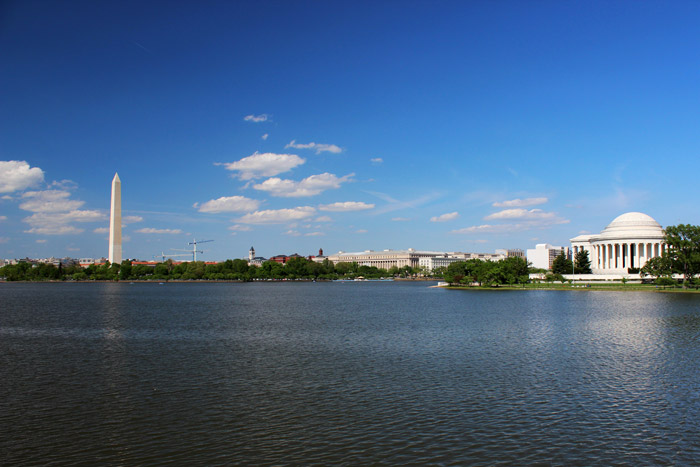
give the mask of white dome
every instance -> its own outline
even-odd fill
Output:
[[[621,215],[614,219],[601,233],[600,237],[610,238],[631,237],[650,237],[650,236],[663,238],[664,234],[662,227],[651,217],[643,213],[637,212],[630,212]]]

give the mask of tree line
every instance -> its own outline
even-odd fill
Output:
[[[387,270],[370,266],[344,262],[335,264],[326,258],[321,264],[302,257],[293,257],[284,264],[273,261],[266,261],[261,266],[249,265],[247,261],[242,259],[227,260],[216,264],[207,264],[201,261],[174,263],[171,259],[153,266],[134,264],[128,260],[117,263],[107,263],[100,265],[91,265],[86,268],[76,265],[64,267],[51,264],[33,264],[24,262],[0,268],[0,277],[8,281],[57,281],[70,280],[79,281],[154,280],[158,281],[177,280],[227,280],[242,281],[265,280],[327,280],[363,278],[372,279],[395,277],[408,277],[417,275],[422,270],[407,266],[401,268],[393,267]]]
[[[529,270],[527,260],[517,257],[510,257],[495,261],[488,261],[477,259],[473,259],[452,263],[446,269],[443,275],[445,281],[452,284],[487,286],[510,285],[523,284],[529,281]]]
[[[644,277],[649,276],[655,278],[655,282],[660,285],[674,285],[677,281],[672,278],[674,274],[682,275],[684,288],[691,286],[700,287],[700,278],[696,277],[700,274],[700,226],[685,224],[680,224],[675,226],[670,226],[665,229],[664,241],[666,246],[661,256],[649,259],[641,269],[640,274]]]

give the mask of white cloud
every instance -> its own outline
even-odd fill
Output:
[[[311,237],[318,236],[323,236],[327,235],[323,232],[316,231],[314,232],[310,232],[303,235],[306,236]]]
[[[323,211],[336,212],[341,212],[356,211],[372,209],[376,205],[362,202],[346,201],[348,202],[338,202],[319,206],[319,210]]]
[[[509,219],[539,220],[551,220],[557,218],[556,214],[552,212],[547,212],[537,209],[528,210],[520,208],[514,209],[507,209],[489,215],[484,218],[486,220]]]
[[[269,119],[269,115],[268,114],[264,114],[256,115],[251,114],[244,117],[244,121],[254,122],[255,123],[264,122],[268,120]]]
[[[355,232],[355,233],[362,234],[366,233],[369,231],[365,229],[360,229]]]
[[[292,230],[291,229],[285,232],[284,231],[284,235],[293,236],[299,236],[301,235],[298,231]]]
[[[9,242],[10,239],[7,237],[0,237],[0,244]]]
[[[20,209],[32,212],[59,212],[75,210],[81,207],[84,203],[83,201],[67,199],[71,196],[68,191],[58,190],[47,190],[45,191],[32,191],[24,193],[21,198],[28,200],[20,204]]]
[[[446,213],[439,216],[434,216],[430,218],[431,223],[432,222],[445,222],[453,220],[459,217],[459,216],[458,212],[453,212],[451,213]]]
[[[251,227],[246,225],[241,225],[238,224],[228,227],[228,229],[235,232],[246,231],[251,231],[252,229]]]
[[[44,179],[44,173],[39,167],[32,167],[25,161],[13,161],[0,161],[0,193],[7,193],[15,191],[23,190],[41,183]]]
[[[317,195],[328,189],[335,189],[340,188],[341,184],[350,181],[354,173],[341,177],[328,173],[324,173],[310,176],[298,182],[286,179],[281,179],[276,177],[267,179],[263,183],[254,185],[253,188],[257,190],[265,191],[276,197],[304,197]]]
[[[77,188],[77,183],[71,180],[65,179],[64,180],[58,181],[53,181],[50,186],[59,189],[64,190],[68,190]]]
[[[524,207],[537,205],[544,204],[548,202],[548,198],[544,197],[539,197],[537,198],[516,199],[499,202],[492,203],[494,207]]]
[[[486,224],[477,226],[473,226],[461,229],[451,231],[450,233],[459,234],[486,233],[508,233],[525,231],[535,229],[541,229],[549,227],[553,225],[570,223],[569,220],[557,217],[551,219],[539,220],[526,220],[526,221],[513,224],[504,224],[492,225]]]
[[[59,235],[80,234],[85,230],[73,226],[67,225],[54,225],[56,226],[51,226],[35,227],[23,232],[28,233],[44,235]]]
[[[402,201],[395,199],[389,195],[381,192],[365,191],[368,193],[381,199],[382,200],[387,202],[388,204],[380,207],[374,211],[374,214],[382,214],[398,210],[407,209],[414,209],[441,197],[444,195],[438,192],[429,193],[412,200]]]
[[[74,222],[95,222],[105,218],[104,214],[96,210],[78,210],[85,203],[81,200],[69,200],[70,192],[63,190],[28,191],[22,195],[23,202],[18,206],[23,210],[35,213],[30,216],[22,219],[32,227],[24,233],[52,235],[74,234],[82,233],[84,229],[69,225]]]
[[[262,177],[271,177],[288,171],[296,167],[305,163],[305,159],[292,154],[260,153],[256,153],[241,159],[235,162],[220,164],[216,165],[224,165],[227,170],[238,172],[237,177],[242,180],[249,180]]]
[[[372,164],[377,165],[381,164],[383,163],[383,159],[378,157],[376,158],[371,158],[370,160]]]
[[[122,222],[125,224],[137,223],[143,221],[143,217],[139,216],[126,216],[122,218]]]
[[[311,142],[312,143],[297,143],[293,140],[285,146],[285,149],[289,148],[302,149],[314,149],[317,155],[323,152],[329,152],[335,154],[341,153],[342,149],[338,146],[333,144],[323,144]]]
[[[48,242],[47,241],[46,239],[38,239],[37,238],[36,243],[40,244],[44,244]]]
[[[201,212],[208,213],[235,212],[244,212],[257,210],[260,204],[260,201],[241,196],[232,196],[230,197],[222,197],[212,200],[206,202],[200,206],[196,202],[194,206]]]
[[[560,224],[565,224],[571,221],[557,216],[556,213],[543,211],[539,209],[533,209],[529,210],[520,208],[513,209],[506,209],[489,215],[484,218],[486,220],[514,220],[519,222],[511,224],[510,223],[493,225],[487,224],[469,227],[452,231],[451,233],[461,234],[519,232],[534,229],[541,229]]]
[[[165,229],[147,228],[143,228],[135,231],[137,232],[135,233],[152,234],[181,234],[183,230],[177,229]]]
[[[261,138],[263,140],[267,140],[269,136],[269,135],[270,134],[266,133],[262,135]]]
[[[483,225],[475,226],[454,230],[449,233],[460,234],[483,233],[497,233],[506,231],[510,230],[514,227],[508,224],[498,225],[493,225],[485,224]]]
[[[109,233],[109,228],[107,227],[98,227],[100,228],[96,228],[92,231],[95,233],[102,234]]]
[[[82,233],[85,230],[68,224],[74,222],[93,222],[103,220],[106,216],[102,213],[95,210],[74,210],[66,212],[37,212],[22,220],[29,224],[32,228],[24,232],[28,233],[50,235],[58,235]]]
[[[391,219],[391,221],[398,222],[402,222],[411,221],[411,218],[401,217],[395,217]]]
[[[3,216],[5,215],[1,216],[0,217],[0,221],[4,221],[7,220],[7,216]]]
[[[285,209],[257,211],[247,214],[236,220],[236,222],[247,224],[273,224],[286,223],[291,221],[295,221],[307,218],[313,216],[317,212],[315,208],[308,206]]]
[[[332,222],[332,218],[328,216],[320,216],[314,220],[317,222]]]

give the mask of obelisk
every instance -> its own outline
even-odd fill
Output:
[[[116,172],[112,182],[111,199],[110,226],[109,233],[109,258],[110,263],[115,263],[120,264],[122,261],[122,237],[121,230],[122,226],[121,207],[121,182]]]

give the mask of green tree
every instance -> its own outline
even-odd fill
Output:
[[[553,261],[551,269],[552,273],[557,274],[568,274],[572,273],[573,269],[573,262],[567,258],[563,251]]]
[[[123,260],[121,263],[119,271],[119,280],[127,280],[131,278],[132,272],[132,262],[128,260]]]
[[[670,278],[673,273],[673,262],[671,258],[664,253],[662,256],[649,259],[644,266],[641,268],[640,273],[642,277],[649,276],[655,277],[657,280],[661,278]]]
[[[318,263],[314,261],[308,261],[306,265],[306,270],[304,275],[308,277],[318,278],[320,275],[324,274],[324,267],[322,263]]]
[[[484,261],[477,259],[471,259],[467,261],[466,260],[464,269],[465,273],[465,277],[462,281],[470,284],[476,282],[482,285],[483,275],[484,270],[485,272]]]
[[[331,274],[335,273],[335,267],[333,262],[327,258],[325,260],[324,258],[322,265],[323,269],[322,273],[325,274]]]
[[[352,272],[353,266],[353,264],[357,264],[355,263],[343,262],[339,262],[339,263],[335,265],[335,269],[338,274],[341,275],[346,275]]]
[[[527,261],[525,259],[516,257],[510,257],[500,260],[498,263],[500,267],[500,277],[503,281],[503,283],[511,285],[516,284],[523,284],[528,282],[529,278],[529,274]]]
[[[285,271],[288,276],[295,278],[303,277],[307,275],[307,267],[308,259],[301,257],[293,257],[288,260],[284,266]]]
[[[700,272],[700,226],[696,226],[687,224],[680,224],[675,226],[670,226],[665,229],[665,236],[664,240],[668,247],[667,254],[673,263],[673,268],[683,274],[683,287],[685,288],[694,275]]]
[[[443,277],[447,267],[441,266],[439,267],[434,268],[430,274],[431,277],[435,277],[440,278],[438,277]]]
[[[466,274],[466,262],[462,261],[458,261],[448,265],[443,275],[444,280],[449,283],[452,284],[460,283]],[[391,273],[391,269],[388,271]]]
[[[592,274],[591,265],[588,251],[584,249],[575,254],[575,264],[574,269],[576,274]]]
[[[249,268],[250,268],[247,261],[242,259],[236,259],[232,261],[231,262],[231,270],[235,273],[244,274],[248,273]]]

